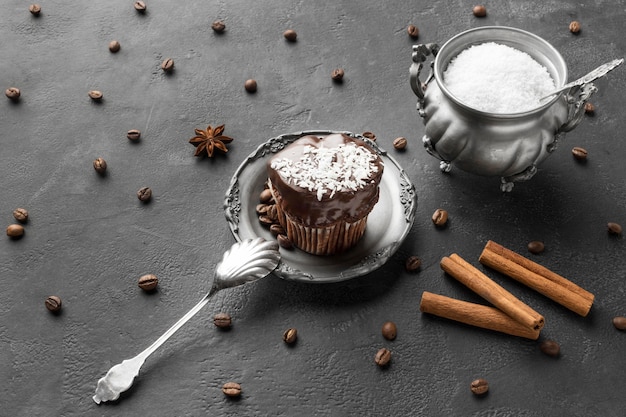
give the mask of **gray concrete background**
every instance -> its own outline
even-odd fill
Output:
[[[24,206],[32,217],[21,240],[0,239],[0,416],[17,416],[390,415],[457,416],[622,416],[626,410],[625,334],[612,327],[611,318],[626,314],[624,239],[608,236],[606,222],[626,223],[624,67],[597,83],[596,113],[568,135],[531,181],[517,185],[511,194],[501,194],[498,179],[476,177],[456,170],[445,176],[421,145],[423,128],[408,81],[412,43],[405,30],[411,22],[420,28],[419,42],[443,42],[463,30],[484,25],[507,25],[531,31],[552,43],[566,59],[572,79],[609,60],[625,56],[624,1],[527,1],[487,3],[488,17],[474,18],[470,1],[338,1],[147,1],[148,13],[136,14],[132,1],[83,2],[41,1],[42,13],[37,19],[28,12],[29,2],[0,0],[0,89],[17,86],[23,94],[18,104],[0,98],[0,218],[4,227],[13,222],[12,210]],[[135,385],[119,402],[97,406],[91,399],[98,379],[114,364],[139,352],[197,302],[209,286],[213,267],[234,241],[223,216],[222,197],[237,166],[262,142],[273,136],[308,129],[371,131],[414,180],[419,201],[414,228],[396,255],[377,272],[347,282],[325,285],[296,284],[273,277],[222,294],[147,361]],[[541,354],[537,343],[421,315],[418,301],[425,290],[480,303],[481,299],[440,271],[439,259],[455,252],[478,266],[477,257],[489,238],[526,255],[527,241],[544,240],[547,251],[531,258],[573,280],[597,295],[591,314],[583,319],[494,271],[484,271],[547,318],[540,341],[551,337],[561,343],[562,355],[556,359]],[[195,158],[188,139],[207,125],[226,124],[226,134],[235,138],[227,153],[210,160]],[[154,273],[161,279],[157,293],[145,294],[135,285],[139,275]],[[221,333],[211,324],[214,312],[230,312],[235,323],[231,331]],[[237,402],[225,398],[219,389],[227,381],[240,382],[244,393]],[[379,347],[387,347],[394,353],[390,368],[380,370],[372,360]],[[480,376],[492,383],[486,398],[474,398],[468,384]],[[450,211],[449,227],[435,230],[429,217],[439,206]],[[62,315],[50,315],[43,300],[54,293],[65,302]],[[393,343],[383,339],[379,330],[386,320],[397,322],[399,334]],[[424,261],[418,274],[405,273],[404,260],[415,253]],[[280,338],[287,327],[299,329],[297,345],[288,348]],[[91,167],[96,156],[107,159],[109,175],[100,178]],[[144,206],[134,195],[144,185],[154,189],[153,202]],[[569,150],[578,145],[590,151],[587,164],[576,163]],[[410,139],[405,153],[394,152],[390,142],[400,135]],[[168,56],[175,60],[175,73],[165,76],[158,65]],[[346,69],[344,84],[333,84],[329,73],[338,66]],[[216,36],[209,26],[218,17],[226,22],[226,33]],[[127,129],[141,129],[143,139],[134,145],[125,138]],[[242,89],[246,78],[258,80],[258,93],[251,95]],[[298,42],[288,44],[281,35],[287,27],[297,30]],[[86,95],[92,88],[104,92],[104,101],[96,105]],[[570,34],[567,24],[576,18],[583,25],[580,35]],[[107,44],[117,38],[122,50],[112,55]]]

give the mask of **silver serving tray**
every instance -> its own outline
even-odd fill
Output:
[[[233,176],[225,197],[224,206],[226,219],[234,236],[237,241],[259,237],[274,239],[268,229],[259,222],[256,207],[259,202],[259,196],[267,179],[266,164],[271,156],[302,136],[308,135],[325,136],[335,133],[342,133],[365,141],[382,157],[385,167],[380,186],[380,194],[379,201],[369,215],[365,235],[355,247],[339,255],[325,256],[315,256],[297,249],[291,250],[281,249],[281,261],[273,273],[283,279],[319,283],[337,282],[361,276],[371,272],[383,265],[396,251],[409,233],[414,220],[417,203],[417,198],[414,187],[407,175],[397,162],[375,143],[364,137],[350,132],[316,130],[286,134],[270,139],[261,145],[243,161]]]

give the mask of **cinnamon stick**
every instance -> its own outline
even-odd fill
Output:
[[[526,326],[514,320],[509,316],[496,308],[455,299],[425,291],[422,295],[420,306],[420,310],[425,313],[452,320],[473,326],[496,331],[533,340],[537,340],[541,331]]]
[[[456,254],[453,254],[448,257],[444,257],[440,263],[441,268],[447,273],[462,283],[516,321],[527,327],[531,328],[538,331],[542,329],[545,323],[544,317],[531,308],[505,289]]]
[[[538,264],[490,240],[479,257],[479,262],[524,284],[572,311],[584,317],[589,313],[594,300],[594,295],[561,276]]]

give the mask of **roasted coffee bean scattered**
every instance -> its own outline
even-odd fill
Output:
[[[477,5],[473,7],[472,11],[474,16],[479,17],[484,17],[487,15],[487,11],[485,6],[483,5]]]
[[[616,329],[621,330],[626,330],[626,317],[620,316],[616,316],[618,317],[614,317],[612,321]]]
[[[28,221],[28,217],[29,215],[27,210],[23,208],[16,208],[13,212],[13,217],[18,221],[21,223],[25,223]]]
[[[581,25],[579,21],[573,21],[569,24],[569,28],[570,32],[574,34],[578,34],[579,33],[581,29]]]
[[[390,321],[388,321],[383,324],[382,329],[382,334],[385,339],[390,340],[394,340],[397,336],[397,327],[395,323]]]
[[[151,188],[147,187],[141,187],[137,192],[137,196],[139,200],[143,202],[147,202],[151,200],[152,196],[152,192]]]
[[[572,154],[576,160],[583,161],[587,159],[588,155],[588,151],[585,149],[581,147],[574,147],[572,150]]]
[[[539,241],[532,241],[528,243],[527,247],[529,252],[534,254],[538,254],[542,253],[545,249],[545,246],[543,242]]]
[[[417,39],[419,36],[419,28],[412,24],[409,24],[407,28],[407,32],[410,37],[414,39]]]
[[[260,223],[265,226],[267,227],[271,227],[272,224],[274,224],[274,220],[270,217],[267,215],[260,215],[258,218]]]
[[[211,26],[212,30],[217,33],[223,33],[225,30],[226,26],[224,21],[222,20],[217,20],[213,22]]]
[[[471,390],[473,394],[478,395],[484,395],[488,392],[489,388],[489,385],[487,380],[480,378],[482,379],[477,379],[471,382],[470,387]]]
[[[362,133],[362,136],[372,141],[376,141],[376,136],[373,132],[367,131]]]
[[[231,397],[238,397],[241,395],[242,389],[240,384],[233,382],[228,382],[223,385],[222,390],[222,391],[226,396]]]
[[[5,90],[5,94],[10,100],[14,101],[18,101],[21,95],[21,92],[19,88],[15,87],[10,87]]]
[[[613,222],[608,222],[607,225],[608,233],[612,235],[621,235],[622,233],[622,227],[620,224]]]
[[[132,129],[127,132],[127,138],[132,141],[138,141],[141,137],[141,133],[139,130],[135,129]]]
[[[107,165],[106,161],[102,158],[98,158],[93,161],[93,166],[97,173],[101,175],[105,174],[107,169]]]
[[[442,209],[436,209],[432,216],[432,222],[433,222],[435,226],[441,227],[445,226],[448,220],[448,213],[446,210]]]
[[[141,276],[138,281],[138,285],[142,290],[147,291],[152,291],[157,288],[158,283],[158,279],[156,275],[152,274],[148,274]]]
[[[41,8],[40,5],[36,4],[31,4],[29,7],[29,12],[35,16],[39,16],[41,12]]]
[[[6,232],[7,236],[11,238],[16,239],[22,237],[24,234],[24,228],[22,225],[18,224],[11,224],[7,227]]]
[[[245,81],[244,86],[245,90],[250,93],[254,93],[257,91],[258,85],[256,80],[252,79],[249,79]]]
[[[267,214],[269,206],[269,204],[264,203],[260,203],[259,205],[258,203],[255,209],[258,215],[262,215]]]
[[[417,256],[413,255],[408,257],[405,262],[405,270],[408,272],[417,272],[421,267],[421,263],[422,265],[421,259]]]
[[[541,352],[549,356],[556,357],[559,355],[560,351],[560,345],[556,341],[550,340],[546,340],[542,342],[541,341],[540,348]]]
[[[388,365],[391,359],[391,351],[386,348],[380,348],[376,354],[374,359],[376,364],[381,367],[384,367]]]
[[[135,10],[140,13],[145,13],[147,9],[146,3],[143,1],[135,1],[134,6]]]
[[[345,71],[341,68],[335,68],[331,73],[331,79],[336,82],[342,82],[345,75]]]
[[[232,320],[231,316],[227,313],[218,313],[214,316],[213,321],[213,322],[215,326],[223,329],[230,328],[232,325]]]
[[[173,72],[174,68],[174,60],[171,58],[166,58],[161,64],[161,68],[165,73],[169,73]]]
[[[590,102],[586,102],[584,106],[584,110],[587,115],[591,115],[590,116],[595,114],[595,106],[591,103]]]
[[[291,29],[287,29],[283,34],[284,38],[288,41],[291,42],[296,42],[297,38],[297,34],[295,30]]]
[[[293,244],[289,238],[284,234],[279,234],[276,236],[278,244],[283,248],[288,250],[293,249]]]
[[[283,341],[288,344],[292,344],[296,342],[297,338],[297,329],[293,328],[288,328],[283,334]]]
[[[91,99],[95,101],[99,101],[102,100],[103,96],[103,94],[101,91],[97,90],[90,90],[88,93],[88,95]]]
[[[57,296],[53,295],[48,297],[47,297],[44,302],[47,309],[51,312],[56,313],[60,311],[62,307],[62,303],[61,299]]]
[[[115,40],[114,40],[109,43],[109,48],[110,52],[114,53],[118,52],[121,48],[119,41]]]
[[[397,137],[399,138],[394,139],[393,143],[393,147],[397,150],[405,150],[408,142],[406,138],[402,137]]]
[[[260,193],[259,197],[259,201],[264,204],[267,204],[272,201],[273,198],[270,190],[269,189],[265,189]]]

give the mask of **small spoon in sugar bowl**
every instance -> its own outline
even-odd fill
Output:
[[[561,92],[569,89],[573,87],[582,85],[587,84],[603,76],[620,65],[624,62],[624,58],[613,60],[600,66],[583,76],[575,80],[564,85],[544,96],[539,100],[542,101],[555,95]]]
[[[236,243],[225,253],[222,260],[216,268],[214,282],[209,292],[197,304],[153,343],[143,351],[133,358],[125,360],[111,368],[98,382],[93,399],[97,404],[118,399],[121,393],[129,389],[146,359],[153,353],[181,327],[199,311],[205,306],[214,294],[223,289],[239,286],[262,278],[270,274],[279,265],[280,257],[277,243],[268,241],[261,238],[255,238]]]

